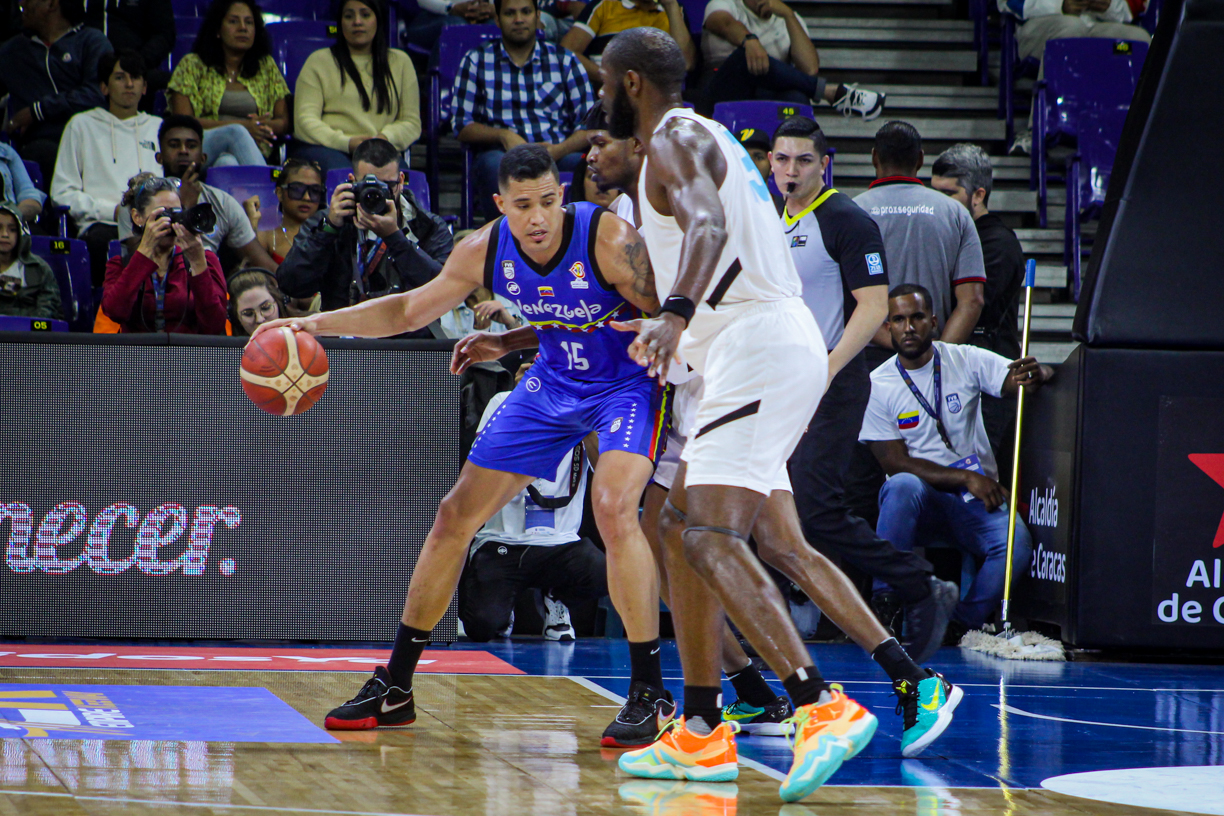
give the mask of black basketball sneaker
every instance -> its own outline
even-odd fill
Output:
[[[325,719],[325,728],[333,730],[367,730],[379,727],[402,726],[415,722],[415,709],[412,690],[405,691],[392,683],[391,678],[385,666],[378,666],[375,670],[373,677],[369,679],[354,698],[329,712]]]
[[[613,722],[604,731],[600,744],[604,747],[632,748],[652,744],[662,730],[675,716],[676,706],[672,695],[664,689],[654,687],[643,681],[634,681],[630,686],[628,698]]]

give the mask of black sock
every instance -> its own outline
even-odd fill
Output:
[[[906,680],[915,684],[930,676],[929,672],[916,664],[901,646],[895,638],[888,638],[880,644],[872,651],[871,656],[881,667],[892,680]]]
[[[629,642],[629,647],[631,666],[631,682],[641,681],[660,689],[664,687],[661,668],[659,638],[650,641],[637,643]]]
[[[834,97],[834,101],[840,100],[846,93],[846,87],[844,83],[839,83],[835,89]]]
[[[411,690],[414,672],[422,653],[429,641],[430,631],[411,628],[400,622],[396,637],[387,667],[393,684],[405,690]]]
[[[728,676],[740,700],[754,707],[763,708],[773,703],[778,696],[766,682],[761,673],[751,661],[744,669]]]
[[[783,680],[784,687],[796,708],[817,702],[822,692],[829,690],[830,686],[823,678],[814,664],[807,667],[799,668],[796,673]]]
[[[718,726],[722,721],[721,708],[721,687],[702,687],[685,685],[684,690],[684,701],[683,714],[687,725],[691,727],[695,719],[699,718],[703,722],[697,725],[696,733],[708,733]],[[708,729],[702,728],[703,723]]]

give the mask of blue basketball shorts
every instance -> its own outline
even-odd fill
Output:
[[[485,468],[549,479],[555,478],[559,461],[591,432],[598,432],[600,454],[616,451],[637,453],[656,463],[665,448],[671,411],[671,389],[642,374],[631,379],[608,382],[581,382],[556,373],[537,362],[486,423],[470,450],[468,461]]]

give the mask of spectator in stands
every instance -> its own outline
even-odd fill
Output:
[[[1014,395],[1020,386],[1033,391],[1052,378],[1053,370],[1030,357],[1011,362],[997,354],[968,345],[953,345],[935,340],[939,326],[930,294],[922,285],[904,284],[890,290],[887,327],[896,355],[871,374],[871,394],[859,438],[869,446],[889,477],[879,494],[878,534],[904,552],[937,538],[951,542],[974,557],[981,564],[974,582],[952,616],[960,632],[981,627],[1001,598],[1006,567],[1007,501],[979,410],[981,394]],[[1021,519],[1017,518],[1012,567],[1020,570],[1028,563],[1032,541]]]
[[[4,143],[0,143],[0,184],[3,188],[0,192],[0,201],[15,205],[26,222],[32,223],[36,221],[41,213],[47,196],[35,186],[21,157],[13,147]]]
[[[8,202],[0,205],[0,315],[55,319],[63,319],[61,296],[55,274],[44,260],[32,254],[30,232],[21,210]]]
[[[356,203],[352,182],[340,183],[333,192],[328,209],[321,210],[303,224],[276,275],[283,291],[291,297],[306,298],[320,291],[323,311],[329,311],[379,296],[415,289],[436,277],[454,247],[450,230],[440,217],[424,209],[405,184],[398,148],[382,138],[363,141],[353,152],[352,177],[359,181],[371,174],[387,186],[391,204],[385,215],[370,213]],[[413,335],[432,337],[427,329]]]
[[[95,286],[101,284],[110,242],[119,237],[118,222],[122,199],[129,178],[143,171],[157,168],[157,142],[160,119],[137,109],[145,90],[145,64],[139,53],[130,50],[106,55],[99,61],[98,69],[103,79],[101,87],[107,105],[72,116],[65,128],[51,187],[51,196],[57,203],[68,206],[80,237],[88,243]]]
[[[461,582],[459,615],[469,640],[482,642],[512,633],[514,606],[521,592],[534,588],[542,590],[546,610],[544,636],[547,640],[568,641],[575,637],[567,606],[583,601],[597,599],[607,594],[606,563],[604,554],[590,540],[579,536],[589,470],[598,456],[594,434],[578,445],[559,462],[554,479],[537,479],[496,514],[476,534]],[[492,398],[479,421],[481,429],[511,392],[501,392]],[[530,362],[519,367],[516,382],[529,375]]]
[[[1129,24],[1133,18],[1131,7],[1126,0],[998,0],[999,10],[1014,15],[1022,21],[1015,32],[1019,59],[1043,60],[1045,45],[1049,40],[1067,38],[1099,38],[1151,42],[1150,34],[1140,26]],[[1017,132],[1010,148],[1013,153],[1031,153],[1031,110],[1028,128]],[[1043,64],[1038,77],[1044,77]]]
[[[491,24],[495,22],[496,12],[491,0],[417,0],[418,11],[404,27],[403,41],[426,50],[433,50],[438,42],[443,28],[454,25],[477,24]]]
[[[943,330],[941,339],[947,343],[967,343],[982,312],[986,279],[980,240],[967,209],[925,185],[916,177],[924,161],[921,138],[912,124],[894,120],[878,129],[871,157],[877,176],[868,189],[854,199],[880,226],[888,259],[890,284],[896,285],[905,283],[920,284],[933,294],[933,312]],[[881,327],[874,342],[888,349],[892,344],[886,327]]]
[[[964,205],[972,216],[982,247],[986,277],[982,312],[968,342],[1011,359],[1019,358],[1021,350],[1018,322],[1019,293],[1023,284],[1025,261],[1021,245],[1014,231],[997,215],[987,210],[992,184],[992,168],[989,156],[977,145],[962,143],[945,150],[933,164],[932,187]],[[1002,471],[1009,473],[1013,452],[1009,441],[1014,434],[1015,402],[983,394],[982,413],[987,433]]]
[[[274,274],[264,269],[251,267],[237,273],[228,280],[229,320],[234,336],[248,336],[262,323],[289,316],[287,308],[287,299],[280,290]]]
[[[171,222],[165,210],[182,207],[175,182],[169,179],[154,177],[133,184],[124,196],[123,205],[128,208],[139,240],[138,248],[126,261],[118,256],[107,261],[101,305],[104,314],[120,326],[121,332],[165,332],[221,335],[225,333],[227,302],[225,279],[217,256],[205,248],[199,236],[186,230],[182,224]]]
[[[140,53],[148,69],[146,78],[148,93],[141,108],[152,111],[152,95],[165,88],[170,76],[161,66],[170,55],[176,40],[175,16],[171,0],[93,0],[87,3],[85,24],[103,32],[116,51],[134,50]]]
[[[477,287],[466,299],[463,303],[440,318],[439,327],[444,336],[454,339],[461,339],[476,331],[481,331],[498,334],[526,325],[517,307],[508,300],[497,295],[485,287]]]
[[[1033,58],[1039,61],[1043,58],[1045,43],[1052,39],[1087,37],[1150,42],[1151,38],[1147,31],[1137,25],[1128,24],[1134,19],[1127,0],[999,0],[1000,11],[1012,14],[1023,21],[1016,33],[1018,51],[1021,59]]]
[[[421,136],[421,123],[418,84],[416,72],[406,52],[388,47],[388,15],[385,0],[346,0],[341,5],[338,23],[341,35],[330,48],[317,51],[307,59],[298,78],[295,94],[295,128],[294,157],[316,161],[326,170],[350,166],[350,156],[362,142],[375,138],[386,140],[402,153]]]
[[[53,175],[60,140],[69,119],[75,114],[107,104],[98,86],[107,80],[99,76],[98,61],[114,50],[102,32],[83,26],[85,0],[27,0],[22,5],[22,21],[27,31],[0,45],[0,95],[7,93],[10,116],[4,128],[23,157],[38,163],[46,180]]]
[[[828,102],[844,115],[857,114],[869,120],[880,116],[885,102],[885,94],[860,88],[857,84],[829,83],[819,75],[820,60],[803,19],[781,0],[710,0],[705,9],[702,46],[705,72],[704,95],[710,106],[719,102],[758,99],[782,100],[815,104]]]
[[[273,141],[289,131],[288,108],[289,89],[271,53],[271,44],[258,6],[233,0],[214,0],[207,10],[191,52],[179,61],[170,80],[170,110],[174,113],[198,118],[205,131],[203,150],[210,157],[209,166],[260,165],[271,152]]]
[[[162,124],[158,134],[160,151],[157,156],[165,177],[179,179],[179,196],[185,209],[202,202],[211,204],[217,220],[215,229],[201,237],[206,247],[219,256],[233,252],[237,256],[222,265],[230,272],[240,260],[254,267],[275,269],[277,264],[259,242],[242,205],[228,192],[205,183],[207,159],[202,147],[205,133],[199,121],[187,116],[170,115]],[[131,227],[128,223],[122,233]]]
[[[276,195],[281,216],[280,226],[269,230],[258,231],[258,241],[276,264],[280,264],[291,247],[302,225],[318,212],[326,195],[325,178],[321,169],[317,163],[292,158],[287,160],[277,178]],[[257,230],[262,216],[263,203],[257,195],[243,202],[252,227]]]
[[[461,62],[451,99],[452,123],[460,141],[478,151],[473,164],[473,184],[480,210],[487,221],[500,215],[491,197],[497,192],[498,167],[502,156],[512,147],[528,142],[543,144],[563,172],[576,169],[586,145],[585,132],[580,129],[581,121],[595,101],[588,75],[573,54],[551,43],[537,41],[538,13],[533,0],[495,0],[502,39],[469,52]]]
[[[540,28],[549,41],[559,43],[573,26],[586,5],[582,0],[539,0],[537,5],[540,15]]]
[[[697,49],[691,37],[683,9],[677,0],[591,0],[584,8],[571,28],[559,43],[578,58],[593,82],[599,82],[599,65],[603,49],[617,33],[635,27],[655,27],[671,34],[683,52],[687,70],[694,70],[697,58]]]

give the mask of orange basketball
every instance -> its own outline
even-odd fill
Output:
[[[324,350],[311,334],[284,327],[263,333],[246,346],[241,363],[242,386],[246,394],[257,407],[270,414],[288,416],[299,414],[307,410],[319,400],[326,389],[329,373],[328,361]]]

